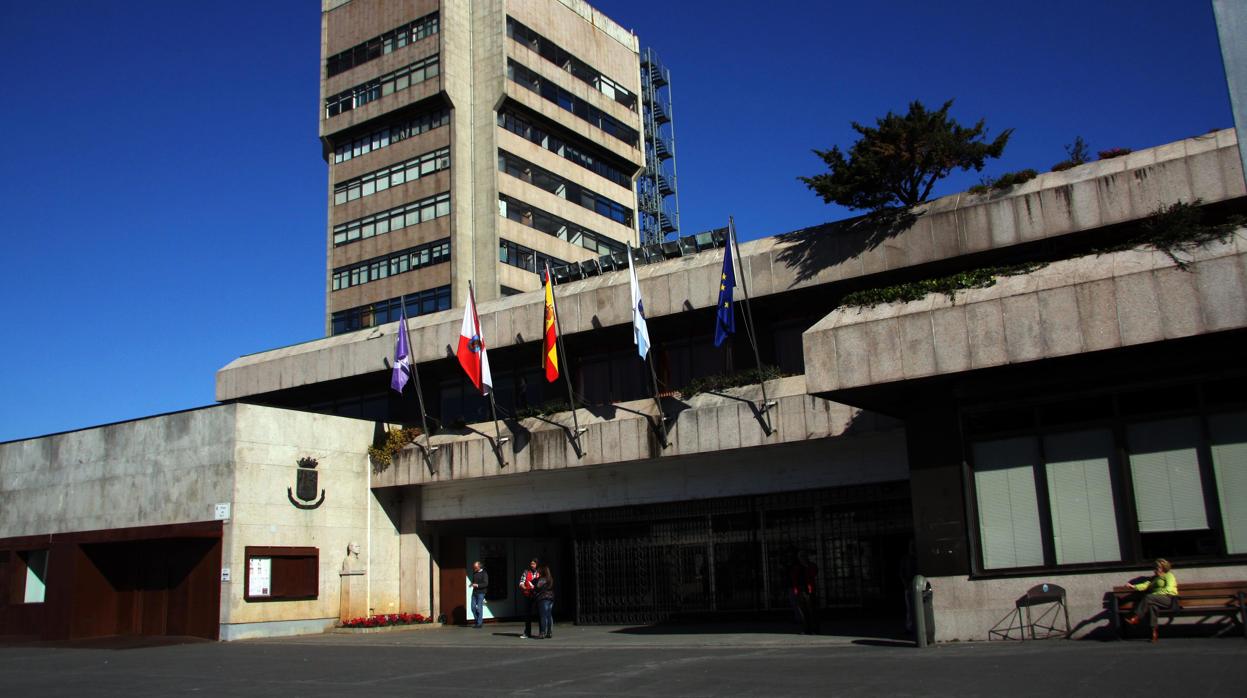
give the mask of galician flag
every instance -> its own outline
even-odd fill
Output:
[[[400,321],[398,329],[398,335],[393,364],[391,385],[394,390],[401,393],[410,379],[414,371],[414,361],[409,349],[407,325],[404,308],[400,312]]]
[[[481,335],[480,324],[474,300],[474,293],[469,283],[469,295],[456,354],[459,361],[469,378],[482,395],[488,395],[492,388],[492,379],[485,345]]]
[[[714,341],[716,347],[721,346],[728,336],[735,333],[735,315],[733,305],[733,292],[735,285],[735,277],[732,256],[732,240],[729,231],[729,236],[725,249],[717,307]]]
[[[545,270],[545,300],[544,323],[543,354],[542,362],[547,382],[553,382],[557,380],[560,374],[559,361],[557,346],[557,333],[555,304],[552,287],[553,283],[548,263]]]
[[[629,245],[627,257],[628,257],[634,341],[639,355],[644,360],[650,351],[650,340],[639,285],[633,264],[631,246]]]

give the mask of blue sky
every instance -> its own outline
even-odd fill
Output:
[[[7,89],[0,121],[7,139],[0,154],[0,210],[4,211],[0,308],[6,320],[0,350],[0,442],[213,403],[214,372],[237,356],[322,336],[327,173],[318,142],[319,3],[307,0],[230,3],[51,0],[0,3],[0,78]],[[932,107],[955,97],[954,116],[967,123],[984,117],[992,130],[1017,129],[1002,159],[990,164],[984,175],[1032,167],[1043,171],[1064,157],[1062,146],[1081,134],[1095,151],[1112,147],[1143,148],[1233,125],[1210,3],[1203,0],[1015,3],[961,2],[824,3],[788,2],[643,3],[601,0],[594,4],[655,48],[672,71],[680,204],[685,233],[717,227],[734,214],[743,239],[779,233],[848,215],[814,197],[795,177],[821,171],[810,149],[852,144],[851,120],[868,122],[917,98]],[[947,179],[936,193],[957,192],[983,176],[972,172]]]

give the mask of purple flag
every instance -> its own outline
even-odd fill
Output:
[[[400,311],[401,313],[392,372],[391,387],[400,394],[409,380],[414,369],[413,358],[409,349],[407,325],[404,311]]]

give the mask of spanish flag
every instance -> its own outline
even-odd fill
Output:
[[[547,382],[555,382],[559,377],[559,362],[557,344],[557,333],[556,312],[554,302],[552,279],[548,263],[545,270],[545,282],[544,287],[545,295],[543,354],[542,362]]]

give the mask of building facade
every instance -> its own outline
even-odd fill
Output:
[[[528,292],[479,304],[502,419],[498,433],[452,357],[462,314],[448,309],[408,322],[432,430],[387,460],[368,454],[392,426],[421,424],[414,394],[388,388],[397,322],[241,357],[217,372],[218,407],[0,445],[0,633],[56,637],[188,631],[227,638],[322,631],[361,597],[350,579],[367,579],[361,613],[418,612],[453,623],[464,620],[470,562],[481,559],[499,583],[487,591],[489,615],[503,619],[519,612],[512,576],[533,554],[552,562],[560,581],[557,614],[576,622],[631,624],[690,614],[786,612],[790,567],[797,551],[808,551],[818,566],[818,604],[831,620],[871,616],[901,627],[909,572],[924,574],[933,583],[937,640],[1018,637],[1016,600],[1038,582],[1063,586],[1076,636],[1110,631],[1104,594],[1163,556],[1173,561],[1181,582],[1243,579],[1247,572],[1247,367],[1247,228],[1237,227],[1247,199],[1235,133],[1224,130],[1041,176],[1008,190],[943,197],[886,226],[858,218],[741,243],[738,274],[749,283],[762,363],[780,370],[764,383],[712,384],[705,378],[753,367],[753,351],[740,333],[718,350],[712,342],[723,250],[637,261],[661,400],[632,346],[628,274],[613,270],[556,287],[568,370],[580,403],[574,419],[540,374],[544,294]],[[1179,202],[1216,231],[1166,252],[1149,243]],[[928,279],[986,275],[992,281],[960,292],[870,305],[854,298],[887,298]],[[236,575],[265,559],[274,585],[264,597]],[[359,543],[362,578],[338,571],[350,542]],[[177,551],[158,569],[137,563],[150,550]],[[186,608],[219,608],[215,626]],[[1178,232],[1199,232],[1186,214]]]
[[[539,0],[442,3],[432,0],[323,0],[320,137],[329,172],[326,290],[326,334],[335,335],[397,320],[402,306],[410,317],[464,305],[471,280],[479,300],[537,289],[540,269],[621,251],[638,240],[634,178],[644,165],[641,137],[639,58],[636,37],[579,0]]]

